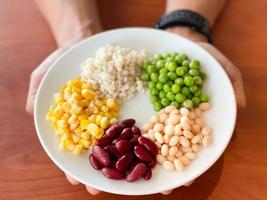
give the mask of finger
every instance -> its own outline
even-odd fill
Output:
[[[69,182],[70,183],[73,185],[77,185],[80,183],[78,181],[67,174],[65,174],[66,178]]]
[[[161,192],[161,194],[166,195],[168,195],[172,193],[174,191],[172,190],[166,190],[168,191]]]
[[[33,113],[35,97],[40,83],[43,77],[48,69],[51,65],[62,53],[66,51],[67,48],[61,48],[55,51],[49,56],[32,72],[30,80],[29,90],[27,99],[26,104],[26,111],[30,114],[32,114]]]
[[[86,186],[86,190],[92,195],[97,195],[101,193],[102,192],[98,190],[90,187],[88,186]]]
[[[191,181],[186,183],[187,184],[182,185],[185,186],[189,186],[194,183],[195,179]]]
[[[227,73],[229,77],[232,82],[235,93],[236,98],[238,107],[242,107],[241,108],[246,106],[246,100],[243,83],[242,78],[242,76],[239,70],[229,59],[224,56],[221,52],[211,45],[206,43],[200,43],[201,46],[212,54],[218,61],[223,67]]]

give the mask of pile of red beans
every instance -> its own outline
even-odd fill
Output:
[[[154,142],[147,138],[141,136],[141,132],[139,128],[135,124],[135,119],[126,119],[113,125],[107,129],[103,137],[97,141],[89,157],[89,160],[93,168],[97,170],[102,170],[103,175],[111,179],[117,180],[121,179],[125,179],[129,182],[133,182],[136,181],[142,177],[146,180],[150,179],[152,175],[152,168],[157,164],[156,157],[158,153],[158,148]]]

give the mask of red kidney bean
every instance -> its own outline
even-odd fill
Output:
[[[104,133],[111,138],[115,138],[116,137],[120,134],[121,134],[122,130],[126,127],[125,126],[124,124],[116,124],[112,125],[109,129],[106,129],[108,130]]]
[[[108,145],[105,147],[103,148],[107,151],[105,152],[108,152],[111,157],[115,159],[118,159],[123,155],[119,152],[118,152],[114,145]]]
[[[109,155],[102,147],[98,146],[94,146],[92,154],[93,154],[93,155],[98,161],[102,166],[109,166],[111,162],[110,156]]]
[[[123,139],[128,140],[132,138],[133,134],[132,130],[130,129],[132,128],[127,127],[129,128],[125,128],[122,132],[121,135],[116,139],[118,140],[122,140]]]
[[[149,162],[153,160],[153,159],[150,153],[144,146],[140,145],[136,145],[134,148],[134,153],[138,159],[139,158],[142,162],[143,161]]]
[[[147,168],[144,174],[143,175],[144,180],[149,180],[152,176],[152,171],[150,167],[147,167]]]
[[[145,172],[147,167],[146,166],[144,163],[140,163],[136,165],[129,173],[126,177],[126,180],[129,182],[133,182],[137,180],[143,176]]]
[[[103,137],[96,141],[95,145],[102,147],[104,147],[108,144],[110,143],[111,139],[108,135],[104,135]]]
[[[93,155],[94,154],[90,154],[89,159],[89,163],[90,161],[91,166],[97,170],[101,170],[102,168],[103,167]]]
[[[140,136],[141,135],[141,131],[140,130],[137,126],[133,126],[132,129],[131,129],[134,135],[139,135]]]
[[[128,152],[129,153],[127,153],[120,158],[116,163],[116,169],[120,171],[124,171],[128,166],[131,162],[133,158],[133,155],[132,154]]]
[[[138,138],[138,142],[139,144],[144,146],[145,147],[150,151],[153,156],[156,156],[158,153],[158,148],[154,142],[153,142],[149,139],[142,136],[141,136]]]
[[[118,152],[119,151],[120,153],[124,153],[123,154],[129,151],[130,149],[130,143],[126,140],[122,140],[118,141],[115,145],[115,146]]]
[[[152,168],[155,167],[156,163],[157,165],[157,160],[154,158],[153,160],[147,163],[148,166]]]
[[[132,150],[136,144],[137,145],[138,144],[138,140],[137,140],[139,136],[137,135],[133,135],[133,137],[130,141],[130,146]]]
[[[126,175],[125,174],[124,172],[111,168],[107,167],[104,167],[102,170],[103,175],[110,179],[118,180],[123,179],[124,179]]]
[[[119,124],[122,124],[126,126],[126,127],[130,127],[134,125],[136,121],[134,119],[128,118],[130,119],[125,119],[120,122]]]

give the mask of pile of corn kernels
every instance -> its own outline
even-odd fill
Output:
[[[197,157],[196,153],[200,150],[202,146],[208,146],[211,142],[211,128],[206,125],[201,119],[202,113],[210,108],[210,103],[201,103],[198,108],[192,109],[191,111],[186,108],[182,108],[178,109],[174,106],[169,106],[163,109],[157,114],[151,117],[150,122],[144,125],[143,130],[147,133],[143,135],[147,137],[156,143],[159,149],[159,154],[157,155],[157,159],[158,163],[162,164],[165,169],[172,171],[174,170],[181,171],[193,160]]]
[[[59,148],[71,150],[76,156],[95,144],[96,139],[100,139],[103,135],[106,128],[117,121],[119,104],[115,99],[106,98],[104,95],[99,94],[98,90],[89,84],[81,81],[79,77],[70,81],[65,85],[60,88],[60,92],[55,94],[54,99],[54,104],[50,108],[46,118],[54,129],[56,134],[60,136],[60,143]]]

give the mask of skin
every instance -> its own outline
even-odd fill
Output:
[[[49,24],[59,48],[52,53],[33,71],[31,75],[28,96],[26,104],[26,109],[29,114],[33,114],[33,110],[36,93],[41,80],[44,75],[53,62],[69,48],[73,44],[81,40],[99,32],[102,31],[102,27],[99,18],[96,5],[94,0],[78,0],[74,1],[68,0],[59,0],[55,1],[51,0],[36,0],[37,5]],[[208,43],[205,36],[186,27],[173,27],[166,30],[175,34],[177,34],[190,39],[213,55],[224,68],[231,80],[235,91],[238,107],[244,107],[246,103],[241,73],[238,68],[217,49],[213,45]],[[207,18],[211,26],[215,23],[216,19],[226,3],[226,0],[168,0],[166,6],[166,13],[179,9],[188,9],[196,12]],[[87,191],[92,195],[97,195],[102,191],[86,186],[85,185]],[[66,178],[71,184],[75,185],[79,184],[79,182],[66,174]],[[165,195],[170,194],[173,190],[169,190],[161,193]],[[194,181],[194,180],[184,185],[186,186],[191,185]]]

